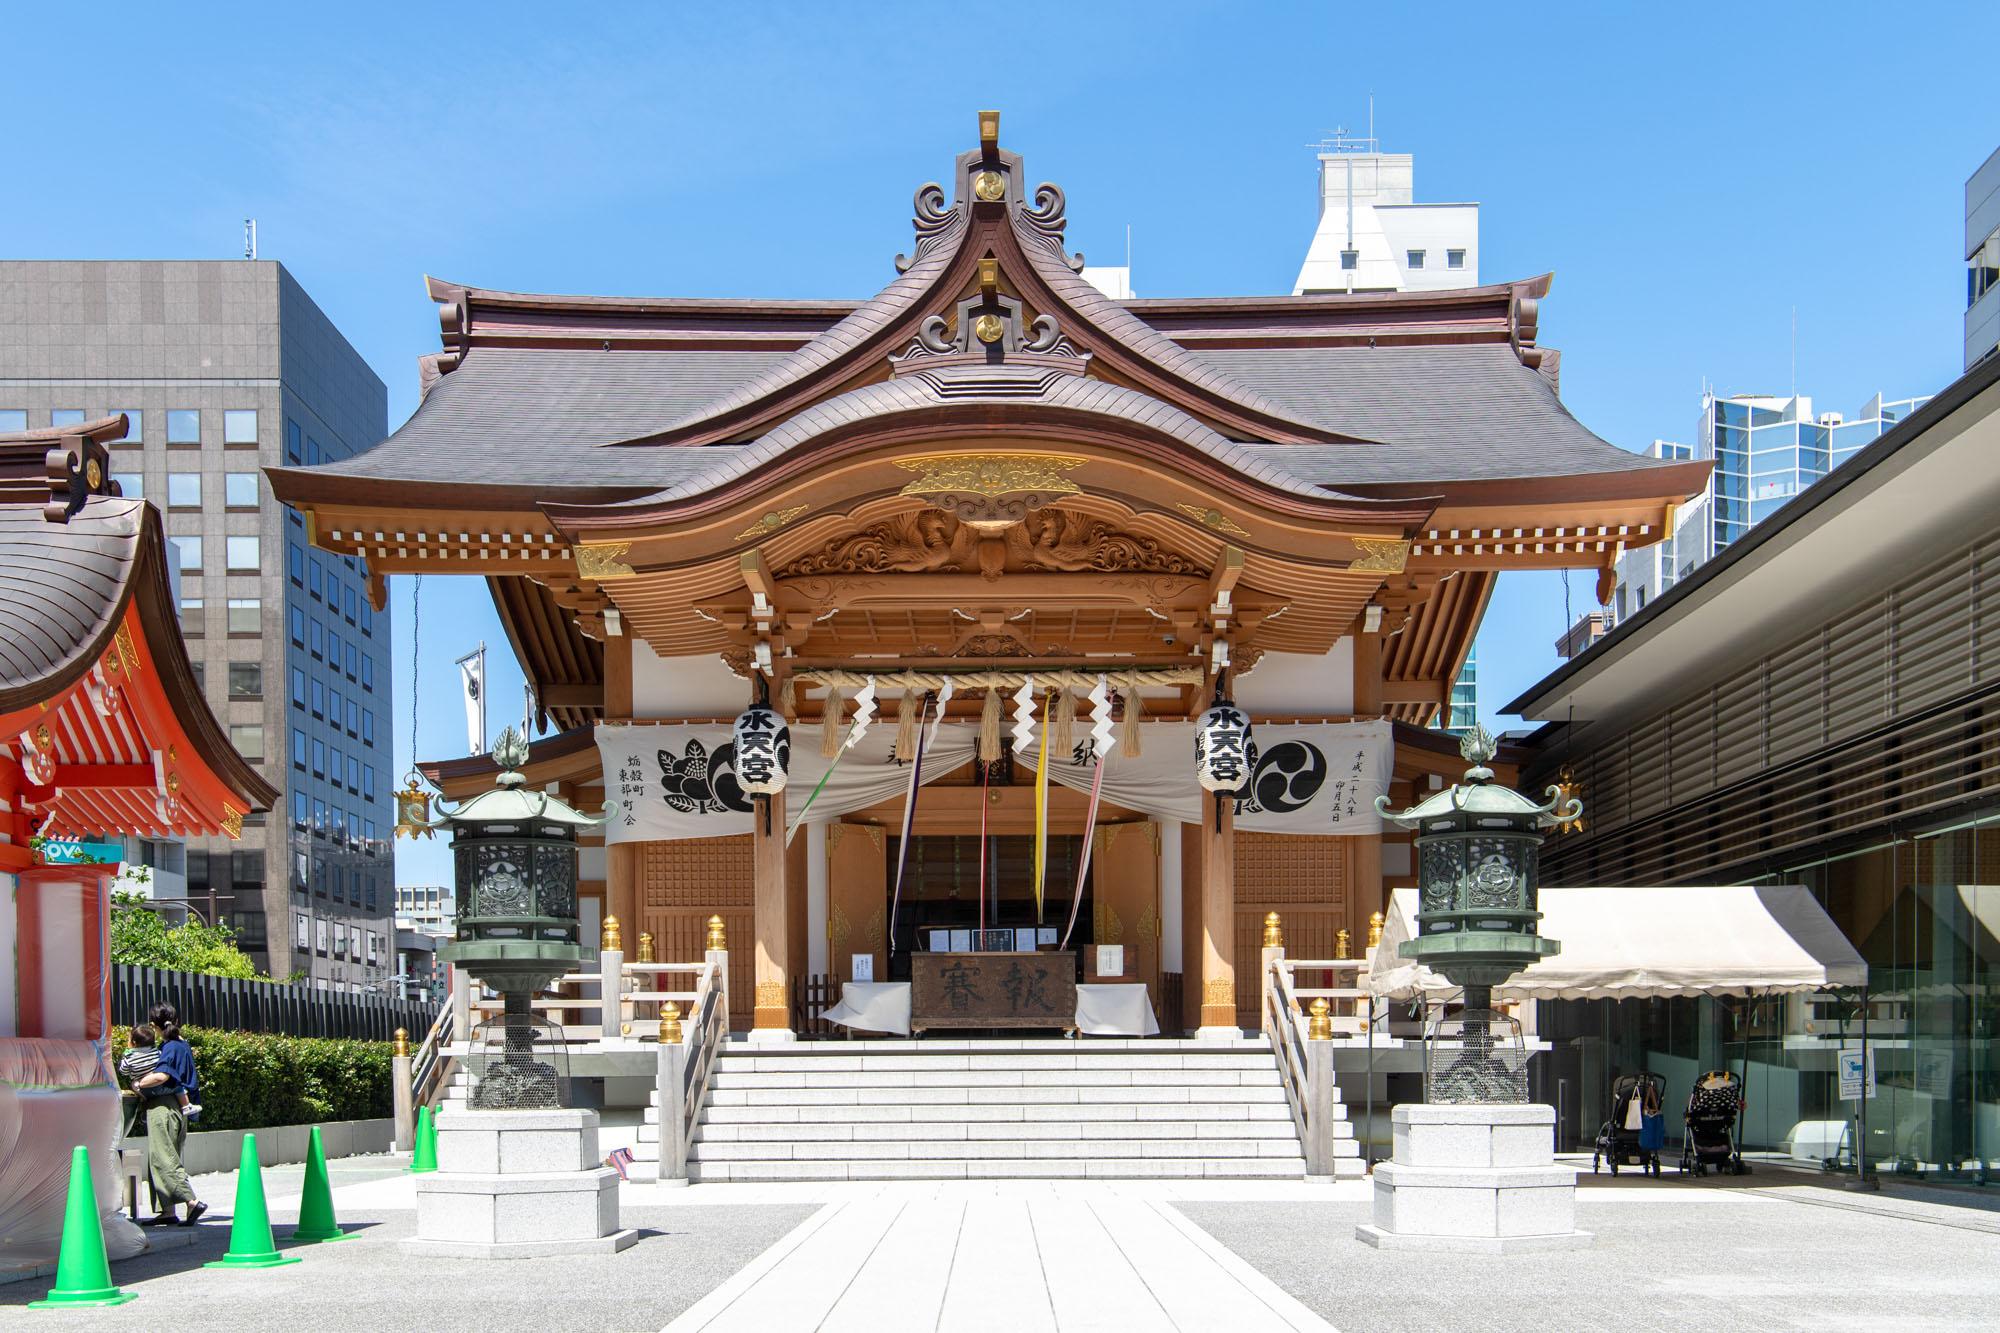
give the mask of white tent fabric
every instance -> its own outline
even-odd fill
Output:
[[[1539,891],[1540,933],[1562,943],[1562,952],[1534,964],[1494,991],[1497,999],[1609,999],[1786,993],[1864,984],[1868,973],[1863,959],[1803,885],[1607,888],[1545,888]],[[1399,956],[1397,945],[1414,937],[1418,900],[1416,889],[1395,889],[1367,984],[1374,995],[1403,998],[1458,989],[1440,975]]]

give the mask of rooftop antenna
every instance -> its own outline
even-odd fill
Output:
[[[255,218],[245,218],[244,223],[244,257],[249,260],[255,260],[257,256],[257,224]]]
[[[1369,95],[1369,126],[1368,141],[1371,145],[1376,143],[1374,105],[1374,96],[1371,88]]]

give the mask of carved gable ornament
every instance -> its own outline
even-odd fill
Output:
[[[1018,522],[1009,522],[997,538],[986,538],[974,525],[938,508],[896,515],[833,542],[777,571],[780,578],[841,574],[869,574],[895,572],[980,572],[992,578],[1001,571],[983,561],[981,548],[990,541],[1004,552],[1004,569],[1013,571],[1139,573],[1203,576],[1208,570],[1198,559],[1169,550],[1156,540],[1127,533],[1098,518],[1056,507],[1026,513]]]

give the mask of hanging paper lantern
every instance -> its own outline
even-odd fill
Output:
[[[1212,792],[1235,794],[1247,786],[1258,756],[1248,714],[1227,700],[1219,700],[1202,714],[1197,724],[1195,745],[1197,778],[1203,788]]]
[[[734,768],[737,781],[743,792],[753,796],[774,794],[785,789],[790,749],[789,728],[780,714],[770,707],[756,704],[742,713],[734,724]]]

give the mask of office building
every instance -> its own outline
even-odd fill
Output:
[[[1319,207],[1316,230],[1294,289],[1294,295],[1363,292],[1435,291],[1478,286],[1478,203],[1414,203],[1414,156],[1380,153],[1376,139],[1351,139],[1338,134],[1322,143],[1318,157]]]
[[[197,679],[236,747],[283,796],[271,814],[246,817],[241,842],[204,836],[158,852],[162,882],[179,883],[205,916],[210,894],[260,968],[279,978],[302,972],[316,985],[340,990],[385,986],[393,971],[393,897],[390,620],[368,597],[368,570],[360,560],[312,549],[301,517],[274,502],[262,469],[343,459],[386,435],[385,386],[287,271],[275,261],[170,262],[0,262],[0,431],[57,426],[126,413],[127,434],[109,443],[112,476],[126,494],[159,507],[177,554],[182,632]]]
[[[1967,180],[1965,195],[1966,232],[1965,243],[1968,271],[1967,308],[1964,321],[1965,339],[1964,364],[1966,368],[2000,348],[2000,148]]]
[[[1725,398],[1707,392],[1703,397],[1694,446],[1656,439],[1644,452],[1647,457],[1665,461],[1712,460],[1715,465],[1706,491],[1679,508],[1668,540],[1622,555],[1617,563],[1617,581],[1605,620],[1606,628],[1647,605],[1815,482],[1868,446],[1928,400],[1924,398],[1884,401],[1878,393],[1850,418],[1838,412],[1814,414],[1810,397],[1737,396]]]
[[[1476,641],[1468,650],[1463,666],[1453,682],[1448,703],[1433,722],[1432,727],[1464,736],[1478,725],[1478,702],[1476,648]]]

